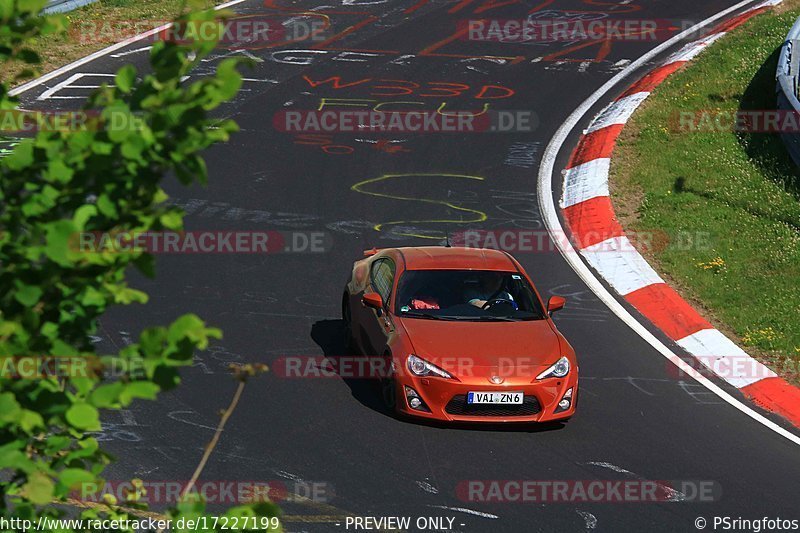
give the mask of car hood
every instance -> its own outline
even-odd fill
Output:
[[[416,355],[446,370],[459,374],[459,365],[463,365],[465,360],[474,367],[496,368],[501,365],[513,367],[524,365],[535,367],[550,366],[561,356],[560,337],[546,320],[502,322],[445,321],[407,318],[401,318],[400,322],[408,334]]]

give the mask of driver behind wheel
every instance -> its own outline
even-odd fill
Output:
[[[511,294],[503,289],[503,277],[502,273],[487,272],[479,276],[477,280],[473,279],[466,280],[467,287],[464,292],[465,300],[470,304],[483,309],[487,303],[499,300],[509,301],[516,310],[517,306]]]

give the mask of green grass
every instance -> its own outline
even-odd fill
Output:
[[[798,382],[797,363],[800,358],[800,176],[777,134],[695,133],[677,131],[675,117],[679,111],[714,110],[726,111],[775,109],[774,79],[778,50],[795,19],[800,15],[797,0],[780,10],[760,15],[720,40],[688,66],[672,76],[655,91],[625,129],[614,156],[612,167],[612,192],[620,217],[627,229],[635,231],[665,231],[675,243],[681,235],[708,234],[707,246],[668,246],[662,250],[645,253],[688,300],[697,304],[714,323],[754,354],[768,361],[788,378]]]

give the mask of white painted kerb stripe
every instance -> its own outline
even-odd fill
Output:
[[[621,125],[626,123],[634,112],[649,95],[649,92],[639,92],[624,97],[609,104],[592,122],[584,134],[588,134],[603,128],[614,125]]]
[[[719,32],[699,41],[695,41],[686,45],[674,54],[670,56],[665,60],[664,65],[671,64],[677,62],[686,62],[690,61],[704,50],[712,43],[723,36],[727,32]]]
[[[561,207],[568,207],[595,197],[609,196],[608,180],[610,165],[610,158],[599,158],[565,170],[565,181],[564,190],[561,202]]]
[[[719,331],[715,329],[704,329],[677,341],[678,345],[694,356],[717,375],[737,388],[741,388],[754,383],[768,377],[778,377],[775,373],[749,355]]]
[[[659,276],[638,252],[626,236],[620,236],[608,239],[583,249],[581,253],[592,267],[605,278],[612,287],[623,296],[654,283],[663,283],[663,279]]]

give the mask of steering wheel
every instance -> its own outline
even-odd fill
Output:
[[[518,310],[518,305],[514,301],[502,298],[492,298],[487,300],[485,304],[480,309],[487,310],[495,305],[500,304],[507,304],[513,306],[514,310]]]

